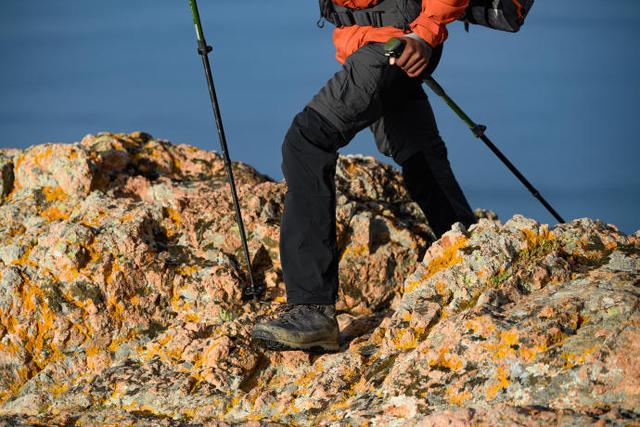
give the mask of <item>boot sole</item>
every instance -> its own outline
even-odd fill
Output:
[[[282,340],[276,341],[270,336],[259,334],[252,335],[252,340],[259,345],[267,349],[275,351],[304,351],[317,354],[331,352],[337,352],[340,348],[339,344],[335,342],[323,341],[318,341],[306,343],[298,343]]]

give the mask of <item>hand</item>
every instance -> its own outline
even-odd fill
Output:
[[[431,48],[426,42],[409,37],[402,37],[402,39],[405,43],[404,49],[399,58],[390,57],[390,65],[396,65],[403,69],[407,74],[408,76],[412,78],[420,76],[426,69],[431,55]]]

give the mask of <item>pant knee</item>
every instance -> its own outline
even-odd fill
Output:
[[[335,170],[338,156],[337,152],[341,139],[340,132],[317,112],[310,108],[306,108],[295,116],[282,144],[282,161],[281,168],[290,190],[312,194],[329,195],[333,193]]]
[[[334,152],[344,144],[344,139],[339,130],[319,113],[309,107],[305,107],[303,111],[297,114],[294,118],[285,138],[283,149],[288,145],[293,143],[298,144],[310,144],[316,148],[328,152]]]
[[[444,142],[440,136],[438,136],[431,141],[425,151],[426,154],[440,159],[448,159],[448,151],[446,146]]]

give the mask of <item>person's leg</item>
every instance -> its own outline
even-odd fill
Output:
[[[313,109],[307,107],[295,117],[282,145],[282,170],[288,186],[280,232],[280,255],[287,294],[287,302],[291,304],[333,304],[336,300],[338,288],[338,252],[335,237],[335,185],[334,180],[338,148],[347,142],[333,125]]]
[[[400,93],[409,95],[400,96],[395,92],[383,95],[383,117],[371,126],[379,151],[395,160],[401,167],[405,185],[411,197],[420,206],[437,238],[448,231],[453,223],[461,222],[467,226],[475,222],[475,217],[451,169],[447,156],[447,150],[439,134],[436,123],[428,98],[417,79],[409,79],[403,83],[409,88]]]
[[[476,222],[476,218],[467,201],[451,169],[447,156],[447,150],[442,140],[438,137],[431,146],[426,149],[417,152],[401,164],[405,185],[412,198],[423,210],[434,233],[438,238],[452,227],[453,223],[460,222],[467,227]]]
[[[296,116],[285,138],[282,149],[282,170],[288,186],[280,235],[280,254],[288,304],[334,304],[338,294],[338,255],[336,238],[335,209],[335,187],[334,180],[338,149],[348,143],[356,133],[380,118],[382,114],[381,94],[385,88],[392,86],[399,76],[405,74],[398,68],[389,65],[381,44],[370,44],[352,54],[339,72],[326,84],[301,113]]]
[[[336,224],[335,173],[338,148],[347,144],[357,132],[380,118],[382,111],[380,96],[383,87],[393,83],[398,68],[389,66],[380,43],[361,48],[348,59],[344,66],[294,119],[282,146],[282,169],[288,186],[281,226],[280,241],[280,256],[288,303],[278,318],[256,324],[252,332],[252,338],[263,347],[276,350],[288,349],[333,351],[339,349],[339,328],[336,320],[335,305],[338,293],[338,255],[336,237]]]

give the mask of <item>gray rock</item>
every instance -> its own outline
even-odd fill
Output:
[[[13,161],[9,158],[5,157],[4,155],[0,154],[0,205],[5,197],[12,191],[14,183]]]
[[[605,267],[608,270],[614,272],[619,272],[638,273],[640,270],[640,258],[631,256],[624,253],[622,251],[616,250],[609,256],[609,261]]]

